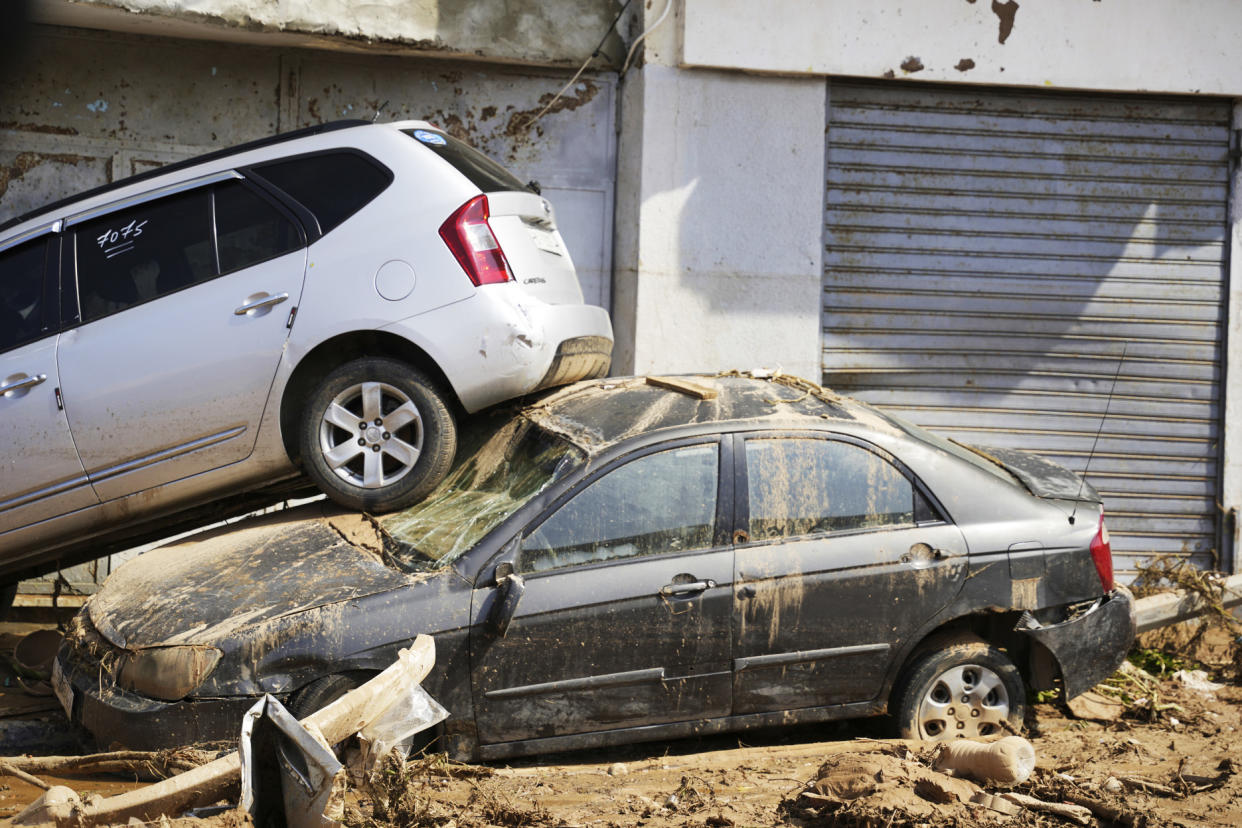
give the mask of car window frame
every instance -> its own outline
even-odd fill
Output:
[[[792,542],[814,539],[842,537],[903,529],[954,524],[952,518],[941,502],[919,477],[904,462],[887,450],[856,435],[830,431],[808,431],[776,430],[735,432],[732,436],[735,477],[734,534],[735,546],[758,545]],[[939,518],[922,521],[917,520],[917,509],[914,510],[915,519],[910,524],[830,530],[770,538],[750,538],[750,493],[745,442],[751,439],[815,439],[847,443],[872,453],[889,463],[911,482],[913,492],[924,498]]]
[[[280,199],[250,179],[244,177],[239,181],[240,185],[278,212],[293,225],[300,243],[290,250],[260,259],[225,272],[220,261],[220,248],[218,234],[219,229],[216,215],[216,188],[227,185],[231,182],[219,182],[212,185],[211,206],[212,219],[211,226],[212,239],[217,265],[217,279],[246,269],[257,266],[305,249],[310,242],[304,222]]]
[[[317,241],[351,220],[391,188],[397,177],[390,167],[369,153],[353,146],[337,146],[261,160],[248,165],[237,168],[246,178],[269,192],[272,196],[285,203],[296,212],[304,226],[308,245]],[[347,215],[326,231],[321,227],[317,215],[298,199],[264,176],[260,167],[311,158],[318,156],[348,154],[357,156],[371,165],[387,179],[385,185],[356,209]]]
[[[60,333],[60,309],[58,293],[60,258],[59,222],[53,222],[0,244],[0,256],[28,244],[43,243],[44,258],[40,289],[39,311],[40,319],[38,330],[35,335],[8,345],[0,345],[0,354],[9,353]]]
[[[506,561],[518,568],[522,541],[556,513],[565,504],[615,469],[646,456],[664,451],[715,444],[718,458],[716,504],[712,542],[710,546],[700,549],[659,554],[621,557],[535,572],[522,572],[521,577],[527,580],[658,559],[676,555],[688,558],[716,552],[731,545],[735,492],[734,449],[727,435],[714,432],[646,444],[613,456],[576,479],[566,482],[566,486],[542,505],[534,518],[523,521],[514,533],[501,544],[500,551],[489,558],[475,573],[475,587],[487,584],[496,566]]]
[[[311,241],[303,221],[290,205],[238,170],[234,169],[209,174],[135,195],[95,208],[79,212],[53,223],[61,242],[58,254],[59,294],[59,332],[100,321],[213,281],[306,249]],[[208,200],[209,231],[215,274],[209,278],[143,300],[87,321],[83,321],[80,299],[80,278],[77,248],[78,226],[126,209],[172,197],[205,191]],[[237,182],[291,221],[300,239],[299,246],[289,251],[226,272],[221,269],[215,207],[215,187]]]

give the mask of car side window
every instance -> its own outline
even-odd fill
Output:
[[[239,182],[233,181],[217,186],[214,192],[214,205],[220,272],[224,274],[271,259],[294,250],[301,246],[300,234],[293,222],[274,206]]]
[[[83,224],[75,230],[75,240],[78,286],[83,322],[88,322],[214,277],[217,272],[214,246],[212,239],[210,192],[205,188],[119,210]]]
[[[15,247],[0,253],[0,351],[34,340],[41,335],[43,327],[43,288],[46,268],[47,240],[42,238]]]
[[[749,532],[752,540],[801,536],[826,532],[915,525],[916,497],[922,501],[910,480],[887,459],[859,445],[830,439],[754,438],[746,440],[746,459],[749,500]]]
[[[710,548],[713,543],[717,498],[718,446],[714,443],[666,450],[642,456],[608,472],[580,491],[522,540],[519,570],[528,573],[623,558]]]
[[[258,165],[253,170],[307,208],[319,222],[321,232],[325,234],[359,210],[386,188],[392,180],[391,173],[377,162],[357,152],[339,151],[319,153]]]

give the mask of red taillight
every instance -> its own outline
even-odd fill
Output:
[[[479,195],[462,205],[441,226],[439,233],[475,286],[507,282],[512,278],[506,258],[488,222],[490,216],[488,203],[486,195]]]
[[[1112,591],[1114,584],[1113,563],[1108,531],[1105,525],[1103,515],[1101,515],[1097,532],[1090,544],[1090,553],[1103,587],[1105,591]]]

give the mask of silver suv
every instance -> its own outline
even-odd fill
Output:
[[[0,583],[11,582],[197,523],[245,511],[304,485],[299,469],[336,502],[376,513],[403,507],[425,496],[446,474],[456,449],[456,416],[543,388],[607,373],[613,337],[606,310],[587,305],[548,201],[489,158],[424,121],[377,124],[356,121],[327,124],[220,151],[146,173],[41,209],[0,229]]]

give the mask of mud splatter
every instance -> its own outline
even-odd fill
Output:
[[[1006,0],[1002,2],[998,0],[992,0],[991,8],[993,12],[999,19],[999,31],[998,42],[1004,44],[1012,32],[1016,15],[1019,5],[1015,0]]]
[[[28,152],[18,153],[12,165],[0,167],[0,197],[4,196],[11,183],[20,179],[31,170],[45,163],[78,164],[88,160],[85,156],[73,154],[48,154]]]
[[[911,74],[922,71],[925,67],[920,58],[916,56],[909,56],[901,63],[900,67],[902,71]]]
[[[519,110],[510,115],[504,131],[505,136],[516,139],[525,138],[534,126],[536,117],[551,104],[544,116],[560,112],[573,111],[590,102],[597,96],[600,90],[598,85],[589,80],[583,80],[570,92],[563,95],[553,103],[555,96],[551,91],[541,96],[536,107],[526,110]]]
[[[0,129],[18,131],[69,136],[74,136],[79,134],[78,130],[74,128],[49,125],[42,125],[9,121],[7,122],[0,122]]]
[[[963,58],[954,67],[958,72],[965,72],[974,69],[976,66],[975,62],[971,59],[967,58]]]

